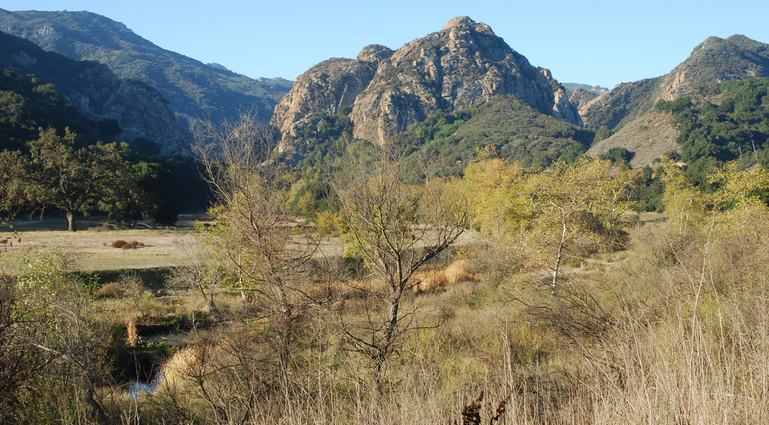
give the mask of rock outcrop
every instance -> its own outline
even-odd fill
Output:
[[[298,131],[314,117],[318,115],[332,115],[342,112],[351,107],[360,93],[364,90],[373,77],[380,62],[389,58],[393,51],[383,46],[371,45],[364,48],[358,55],[357,60],[340,58],[330,59],[314,66],[298,77],[292,89],[275,108],[272,122],[280,131],[282,135],[281,151],[289,148],[290,141],[299,138]]]
[[[308,117],[319,114],[339,113],[345,107],[353,106],[349,117],[353,124],[354,137],[382,144],[387,142],[392,136],[423,120],[432,112],[439,110],[449,111],[477,106],[498,95],[515,95],[538,111],[572,123],[580,123],[580,119],[564,88],[554,80],[547,69],[532,66],[526,58],[513,50],[485,24],[476,22],[466,16],[451,19],[442,30],[408,43],[394,52],[382,46],[369,46],[363,49],[356,60],[333,59],[317,65],[298,78],[294,86],[276,108],[273,121],[281,130],[284,142],[297,137],[297,130]]]

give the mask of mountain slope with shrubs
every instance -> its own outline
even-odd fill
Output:
[[[162,152],[169,154],[187,152],[189,141],[178,127],[174,115],[161,95],[149,86],[137,81],[121,80],[105,66],[92,62],[75,61],[54,53],[44,51],[33,43],[4,33],[0,33],[0,69],[7,69],[18,75],[34,75],[36,80],[48,85],[48,91],[54,90],[65,103],[90,120],[97,121],[115,120],[121,131],[118,136],[125,140],[142,138],[154,141]]]
[[[645,160],[634,160],[634,165],[643,166],[670,149],[670,136],[676,129],[660,120],[652,111],[658,100],[671,101],[681,97],[706,98],[719,93],[721,82],[737,80],[769,77],[769,45],[741,35],[734,35],[727,38],[710,37],[697,46],[686,60],[664,76],[632,83],[625,83],[581,105],[580,112],[585,125],[604,133],[617,133],[616,137],[610,137],[588,153],[598,155],[612,148],[635,148],[636,156]],[[641,127],[648,127],[650,131],[642,134],[637,131]]]
[[[265,121],[269,119],[276,103],[291,86],[291,82],[279,78],[271,79],[252,79],[228,70],[220,66],[208,65],[180,54],[162,48],[136,34],[123,24],[97,14],[88,12],[8,11],[0,9],[0,26],[4,31],[31,41],[48,51],[53,51],[73,59],[94,61],[105,65],[120,78],[141,81],[161,93],[186,130],[198,120],[236,120],[241,112],[252,112]]]

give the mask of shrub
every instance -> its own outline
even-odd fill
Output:
[[[463,260],[456,260],[444,269],[425,273],[415,277],[417,281],[413,288],[417,292],[423,292],[432,291],[450,285],[454,285],[463,282],[476,282],[480,280],[478,276],[472,272],[467,261]]]
[[[117,240],[112,242],[111,246],[114,248],[123,249],[136,249],[145,247],[144,243],[137,241],[133,241]]]
[[[125,288],[118,283],[113,282],[104,285],[98,289],[96,291],[94,294],[95,298],[99,299],[114,298],[120,298],[125,296]]]

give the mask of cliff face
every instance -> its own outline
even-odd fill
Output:
[[[340,58],[330,59],[314,66],[300,76],[291,90],[276,107],[272,121],[282,134],[284,143],[280,146],[284,151],[288,146],[289,141],[297,139],[299,129],[317,115],[333,115],[339,113],[352,106],[358,96],[371,81],[380,62],[389,58],[393,51],[383,46],[372,45],[364,48],[359,54],[357,60]]]
[[[442,30],[406,44],[395,52],[381,46],[369,46],[362,51],[357,60],[336,59],[324,62],[312,68],[300,77],[290,92],[277,107],[272,120],[282,131],[284,141],[296,137],[296,130],[304,119],[314,114],[337,113],[345,106],[353,106],[349,117],[353,124],[354,137],[379,143],[386,143],[394,134],[404,131],[412,124],[422,121],[433,111],[463,109],[480,105],[497,95],[514,95],[538,111],[572,123],[580,123],[580,119],[565,90],[552,77],[548,70],[532,66],[526,58],[513,50],[485,24],[476,22],[466,17],[459,17],[451,20]]]
[[[54,53],[44,51],[33,43],[0,32],[0,68],[9,68],[21,74],[34,74],[43,81],[53,83],[58,91],[67,103],[75,107],[85,116],[95,120],[108,119],[115,119],[123,131],[119,138],[130,139],[141,137],[155,141],[163,153],[170,154],[183,153],[187,151],[187,137],[179,126],[166,100],[155,90],[142,82],[130,80],[121,80],[105,66],[94,62],[75,61]]]

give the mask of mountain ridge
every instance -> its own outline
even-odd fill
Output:
[[[749,38],[743,35],[736,34],[725,38],[712,36],[697,45],[686,59],[669,72],[661,76],[621,84],[597,97],[580,107],[580,114],[586,126],[594,128],[602,127],[615,128],[628,118],[636,118],[653,107],[657,99],[672,100],[682,95],[710,90],[721,81],[764,76],[769,76],[769,45]]]
[[[145,138],[154,141],[163,153],[170,154],[184,153],[187,149],[187,135],[177,126],[175,118],[166,101],[157,91],[140,81],[119,79],[109,68],[99,63],[88,61],[77,61],[52,52],[45,51],[30,41],[0,32],[0,68],[5,68],[24,74],[33,74],[46,83],[54,84],[58,93],[63,96],[66,103],[76,108],[85,116],[94,120],[115,119],[123,132],[118,136],[123,139]]]
[[[130,30],[125,24],[92,12],[67,12],[9,11],[0,9],[0,29],[34,42],[46,50],[56,52],[77,60],[92,60],[105,64],[121,78],[140,80],[155,88],[167,99],[183,126],[192,127],[196,121],[211,119],[215,121],[234,120],[241,113],[249,111],[265,121],[269,119],[279,98],[288,91],[290,81],[277,78],[267,78],[253,79],[221,67],[206,64],[200,61],[160,47]]]
[[[737,34],[724,38],[712,36],[707,38],[693,49],[688,57],[666,74],[661,76],[629,83],[623,83],[606,93],[592,99],[580,106],[580,113],[586,126],[596,129],[603,127],[614,130],[614,134],[591,147],[587,153],[592,156],[598,156],[612,148],[627,149],[635,154],[631,163],[634,167],[647,165],[667,151],[680,150],[680,146],[672,142],[678,137],[671,119],[661,119],[653,106],[660,100],[670,101],[686,96],[705,98],[715,93],[719,85],[725,81],[769,77],[769,45],[742,35]]]

